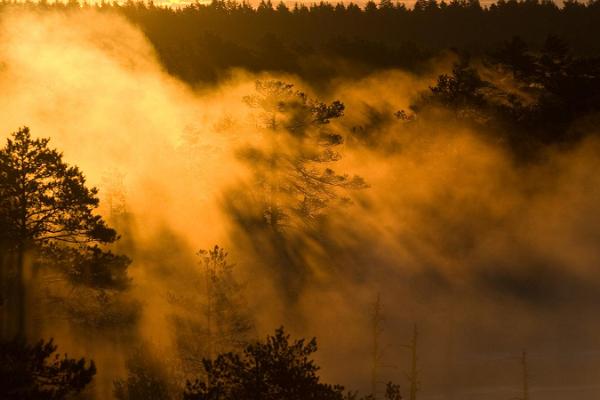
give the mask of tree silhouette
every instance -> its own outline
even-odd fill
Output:
[[[600,58],[574,56],[564,40],[550,34],[539,51],[531,50],[520,38],[514,38],[489,55],[472,61],[463,55],[454,66],[451,74],[441,74],[436,83],[410,107],[422,116],[435,117],[441,121],[458,120],[471,125],[485,133],[494,135],[496,140],[508,143],[511,150],[524,160],[531,159],[537,151],[549,144],[564,144],[576,142],[587,132],[577,127],[577,123],[583,118],[588,118],[599,110],[600,86]],[[447,110],[451,113],[441,113],[441,118],[431,111]]]
[[[213,360],[205,359],[203,363],[204,377],[193,382],[187,381],[184,400],[306,400],[374,400],[375,396],[371,395],[359,397],[358,392],[344,392],[343,386],[321,383],[317,373],[319,368],[311,358],[317,347],[315,338],[309,341],[302,339],[290,342],[290,336],[284,332],[284,328],[278,328],[273,336],[267,336],[265,341],[248,345],[241,354],[233,353],[223,353]],[[388,381],[384,396],[384,400],[401,400],[400,386]]]
[[[308,246],[322,246],[324,241],[319,240],[329,220],[328,215],[349,203],[349,191],[368,187],[362,178],[334,171],[341,158],[340,148],[344,140],[340,130],[331,122],[343,115],[344,105],[338,101],[326,103],[313,99],[306,94],[295,89],[293,84],[273,80],[256,82],[256,93],[245,98],[246,103],[253,109],[261,136],[239,151],[239,156],[252,173],[246,183],[231,189],[226,201],[227,212],[236,222],[236,229],[240,229],[242,245],[247,245],[255,257],[268,268],[273,269],[273,274],[277,279],[285,301],[294,301],[311,272],[308,266]]]
[[[490,84],[482,79],[475,68],[471,67],[468,57],[462,56],[458,62],[454,64],[451,74],[442,74],[438,78],[435,86],[430,87],[430,91],[425,97],[424,102],[435,105],[446,107],[455,111],[462,117],[467,117],[471,118],[475,115],[480,114],[482,108],[487,105],[484,89],[489,88]],[[418,104],[414,109],[419,110]]]
[[[379,381],[379,372],[382,356],[380,345],[380,337],[384,330],[383,327],[384,318],[382,315],[382,308],[380,295],[379,292],[373,305],[373,311],[370,317],[371,321],[372,337],[373,344],[372,351],[371,378],[371,395],[375,400],[377,396],[377,388]]]
[[[16,325],[17,335],[25,336],[25,284],[23,280],[24,258],[26,252],[52,244],[84,245],[91,243],[110,243],[117,239],[117,233],[107,226],[99,215],[94,214],[94,209],[98,206],[97,189],[86,187],[84,176],[78,168],[64,163],[62,153],[48,147],[49,138],[33,139],[28,128],[24,127],[15,132],[8,138],[4,147],[0,149],[0,238],[7,250],[16,255],[13,271],[10,275],[14,281],[12,293],[7,300],[12,303],[13,312],[17,318]]]
[[[253,323],[244,298],[244,285],[240,284],[234,275],[234,265],[227,260],[228,253],[221,247],[215,246],[208,250],[200,250],[197,254],[200,259],[198,281],[194,291],[181,294],[169,293],[168,298],[169,302],[180,310],[173,317],[177,334],[176,341],[177,349],[182,360],[182,366],[185,374],[195,375],[202,367],[204,358],[212,359],[217,353],[240,350],[247,344],[249,335],[253,327]]]
[[[526,351],[523,351],[521,356],[522,376],[522,396],[519,400],[530,400],[529,391],[529,372],[528,368],[527,355]]]
[[[130,286],[131,279],[126,272],[131,261],[127,256],[116,254],[110,251],[106,251],[97,246],[71,247],[64,247],[49,245],[40,250],[37,265],[53,267],[59,271],[74,285],[82,285],[97,289],[124,290]]]
[[[28,246],[56,241],[71,243],[89,243],[93,242],[108,243],[115,241],[117,236],[113,229],[108,228],[100,216],[92,212],[98,206],[97,189],[86,187],[84,176],[78,168],[66,164],[61,153],[48,147],[49,138],[32,139],[29,128],[25,127],[15,132],[0,151],[0,220],[4,229],[4,239],[13,244],[18,249],[23,250]]]
[[[392,68],[408,69],[417,73],[427,70],[430,61],[449,48],[467,49],[478,55],[488,52],[498,44],[519,36],[532,49],[539,49],[545,37],[551,34],[562,37],[577,54],[592,56],[599,50],[597,38],[600,34],[600,17],[598,1],[500,0],[482,5],[477,1],[454,0],[450,1],[424,0],[416,1],[413,7],[407,7],[404,3],[385,0],[367,1],[360,6],[352,3],[334,4],[323,2],[292,7],[256,2],[254,7],[247,2],[216,0],[204,3],[193,2],[174,9],[167,4],[159,5],[152,2],[131,1],[119,3],[99,2],[93,5],[71,0],[69,4],[41,1],[36,7],[62,12],[66,7],[74,16],[78,7],[95,9],[101,12],[119,13],[143,30],[169,72],[193,84],[222,79],[227,69],[242,68],[252,71],[289,71],[309,82],[327,87],[335,78],[355,79],[377,71]],[[3,2],[0,7],[35,7],[30,4]],[[265,36],[276,40],[261,40]]]
[[[206,293],[207,299],[205,312],[209,346],[209,357],[212,358],[214,351],[220,352],[227,348],[238,347],[245,342],[246,337],[252,326],[251,320],[244,310],[244,301],[241,294],[243,286],[237,282],[233,274],[234,265],[229,263],[227,259],[228,254],[222,247],[216,246],[209,250],[199,250],[198,255],[201,259],[206,286]]]
[[[188,383],[184,397],[187,400],[249,400],[253,399],[270,400],[318,400],[343,400],[343,388],[322,383],[317,375],[318,367],[310,357],[317,350],[316,339],[307,342],[303,339],[289,343],[290,336],[284,333],[283,328],[278,328],[273,336],[268,336],[265,342],[259,342],[247,346],[241,354],[229,353],[221,354],[214,360],[203,360],[206,379]]]
[[[330,121],[343,116],[344,106],[339,100],[328,104],[309,98],[305,93],[295,90],[292,84],[276,81],[257,81],[256,86],[256,94],[245,97],[246,103],[258,111],[259,124],[266,129],[266,144],[265,148],[251,147],[241,153],[242,158],[248,163],[255,173],[255,180],[261,194],[265,221],[275,230],[280,230],[284,226],[302,221],[307,224],[313,221],[336,199],[344,199],[338,190],[365,188],[366,184],[361,177],[335,173],[331,166],[342,157],[335,149],[343,143],[343,136],[330,129]]]
[[[386,385],[385,398],[387,400],[402,400],[402,397],[400,393],[400,385],[392,383],[393,382],[388,382]]]
[[[41,341],[34,345],[29,345],[20,339],[0,342],[0,398],[7,400],[58,400],[65,399],[80,392],[90,383],[96,372],[95,366],[93,361],[87,364],[84,358],[77,360],[55,354],[57,347],[52,340],[47,342]]]

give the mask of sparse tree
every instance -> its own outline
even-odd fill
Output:
[[[317,239],[323,237],[329,221],[328,216],[350,202],[348,195],[351,190],[368,187],[362,178],[336,172],[334,168],[341,158],[339,150],[344,138],[332,122],[343,115],[344,105],[338,101],[327,104],[313,99],[290,84],[279,81],[258,81],[256,85],[256,93],[244,99],[254,111],[262,136],[239,152],[239,156],[248,166],[252,174],[246,185],[235,188],[228,193],[226,205],[228,214],[236,221],[236,227],[241,235],[241,245],[247,245],[256,257],[250,262],[260,262],[271,268],[281,290],[284,301],[294,301],[302,286],[310,276],[308,254],[315,254],[306,250],[311,246],[324,247],[324,241]]]
[[[363,179],[357,176],[351,177],[345,174],[338,174],[332,168],[333,164],[340,160],[341,154],[335,150],[343,141],[343,136],[331,130],[330,121],[343,116],[344,106],[339,100],[328,104],[312,99],[304,93],[294,89],[294,85],[278,81],[257,81],[256,86],[256,94],[244,98],[247,104],[258,111],[259,125],[265,129],[265,147],[250,147],[239,154],[249,163],[255,175],[255,182],[262,194],[263,212],[264,219],[274,230],[278,230],[297,221],[308,223],[315,220],[335,199],[345,200],[339,189],[355,189],[367,187]]]
[[[244,302],[242,294],[242,285],[238,283],[233,274],[234,265],[227,261],[227,252],[219,246],[215,246],[210,250],[199,250],[198,255],[201,259],[206,286],[206,320],[209,348],[209,358],[213,357],[215,351],[220,352],[224,350],[238,347],[244,343],[248,334],[252,327],[250,319],[244,311]]]
[[[491,84],[481,78],[477,70],[470,65],[470,59],[466,56],[461,56],[460,60],[454,64],[451,74],[442,74],[438,78],[435,86],[430,87],[429,92],[425,94],[419,102],[411,107],[415,112],[431,106],[444,107],[456,112],[459,117],[475,120],[481,120],[486,118],[487,114],[483,112],[487,105],[486,90],[490,88]]]
[[[529,395],[529,372],[528,368],[527,355],[526,351],[523,351],[521,356],[522,378],[522,395],[521,400],[529,400],[530,396]]]
[[[417,351],[418,347],[418,329],[416,323],[413,327],[413,333],[411,341],[408,345],[402,346],[409,349],[411,353],[411,366],[410,370],[406,375],[410,385],[410,391],[409,400],[416,400],[419,389],[421,384],[419,376],[418,363],[418,355]]]
[[[247,343],[253,324],[244,297],[243,285],[239,283],[234,274],[234,265],[227,260],[228,253],[218,245],[209,250],[200,250],[197,255],[200,259],[199,264],[199,276],[196,292],[182,295],[170,293],[169,298],[170,303],[179,308],[179,313],[174,319],[177,332],[177,344],[183,364],[184,374],[196,374],[202,367],[203,358],[212,359],[216,353],[239,350]]]
[[[380,347],[380,337],[383,331],[382,321],[383,322],[381,299],[380,301],[380,295],[378,292],[373,308],[371,319],[371,324],[373,345],[372,352],[371,387],[371,395],[374,400],[377,400],[377,387],[379,383],[379,370],[382,356]]]

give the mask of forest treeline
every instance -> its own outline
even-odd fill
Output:
[[[4,0],[0,7],[18,7],[61,10],[81,7],[122,14],[142,30],[150,40],[168,71],[190,83],[215,81],[230,68],[241,68],[251,71],[280,71],[294,73],[314,84],[326,82],[331,79],[364,75],[382,69],[399,68],[417,72],[426,70],[429,61],[447,49],[458,49],[476,55],[484,54],[514,37],[519,37],[533,49],[539,50],[549,35],[560,37],[576,55],[597,55],[600,50],[600,1],[581,2],[569,0],[560,6],[550,0],[502,0],[485,7],[476,0],[454,0],[450,1],[418,0],[412,8],[387,0],[377,3],[370,1],[361,7],[353,3],[337,4],[323,2],[290,6],[262,1],[255,7],[243,2],[216,0],[208,4],[195,3],[179,7],[157,6],[151,2],[99,3],[95,5],[73,1],[66,3],[16,3]]]
[[[269,140],[239,148],[235,156],[249,171],[247,179],[223,193],[223,210],[236,228],[232,235],[245,257],[261,261],[277,289],[282,302],[292,310],[311,275],[309,249],[317,245],[333,270],[357,254],[336,244],[329,216],[351,204],[351,193],[369,189],[369,178],[338,170],[344,144],[385,153],[398,151],[401,134],[426,121],[432,126],[468,126],[487,140],[503,145],[527,163],[548,146],[573,144],[594,130],[600,105],[600,64],[594,39],[600,3],[566,3],[562,9],[549,2],[501,2],[483,9],[477,2],[418,2],[413,10],[392,3],[368,3],[364,9],[351,5],[276,6],[264,2],[255,9],[245,4],[216,2],[175,9],[140,3],[98,4],[96,10],[123,13],[147,34],[169,72],[191,82],[215,80],[225,68],[240,67],[258,71],[290,71],[309,78],[312,83],[343,75],[344,59],[356,72],[384,68],[414,68],[447,47],[458,46],[453,68],[438,76],[406,109],[373,110],[366,125],[348,127],[339,123],[346,109],[343,99],[327,102],[313,98],[290,83],[274,80],[257,81],[254,91],[241,99],[255,114],[255,125]],[[0,149],[0,397],[8,399],[62,399],[83,392],[98,371],[94,362],[56,355],[57,346],[49,339],[37,341],[42,319],[66,322],[81,336],[119,338],[127,343],[126,375],[114,382],[113,394],[118,400],[183,398],[188,400],[239,399],[357,399],[357,395],[338,386],[322,383],[312,357],[317,341],[292,341],[282,328],[264,339],[256,339],[254,321],[225,250],[218,246],[197,252],[198,266],[188,278],[197,291],[165,293],[174,340],[169,361],[158,358],[136,334],[141,306],[126,295],[133,283],[128,272],[136,246],[118,246],[119,233],[126,232],[132,217],[125,207],[113,203],[109,221],[99,214],[99,190],[87,184],[83,170],[66,163],[49,138],[37,137],[24,127],[11,134]],[[18,7],[61,9],[88,7],[75,2],[68,4],[22,4]],[[384,390],[387,400],[400,400],[400,387],[390,382]],[[411,393],[416,393],[417,379],[413,375]]]

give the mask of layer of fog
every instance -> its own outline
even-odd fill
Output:
[[[371,364],[371,307],[377,293],[381,295],[385,319],[381,340],[385,349],[381,378],[403,382],[409,354],[400,346],[408,342],[413,322],[422,329],[420,358],[424,396],[463,396],[492,387],[485,398],[513,396],[519,386],[518,355],[523,348],[530,350],[535,390],[557,387],[585,387],[598,379],[599,327],[594,318],[599,281],[600,195],[600,142],[591,138],[570,150],[548,150],[540,163],[517,165],[502,147],[465,128],[422,121],[406,124],[391,117],[394,111],[406,108],[419,90],[426,89],[431,80],[393,71],[356,82],[338,82],[322,99],[344,101],[347,115],[334,125],[348,136],[338,170],[363,176],[371,187],[352,194],[354,204],[331,212],[330,238],[338,252],[323,255],[318,243],[307,249],[307,278],[293,304],[286,301],[268,267],[269,261],[247,252],[223,206],[230,189],[249,179],[247,167],[236,159],[237,151],[248,143],[267,140],[242,98],[254,90],[254,80],[270,78],[237,72],[218,87],[188,87],[165,73],[144,35],[120,17],[84,11],[74,13],[6,13],[1,16],[0,30],[0,131],[3,138],[23,124],[29,126],[35,136],[52,137],[52,145],[62,150],[67,161],[82,168],[90,183],[101,188],[103,214],[110,219],[111,192],[134,217],[122,240],[135,242],[131,272],[133,282],[132,295],[142,303],[143,311],[137,334],[159,352],[168,353],[175,333],[169,321],[168,293],[189,290],[186,276],[197,267],[196,250],[218,244],[227,248],[246,289],[250,309],[254,312],[260,337],[283,323],[294,335],[318,336],[323,379],[358,389],[368,389]],[[72,335],[67,321],[47,321],[45,334],[54,336],[63,350],[97,359],[99,372],[95,390],[99,398],[109,398],[112,380],[124,372],[122,349],[117,342]],[[295,83],[310,93],[310,87],[293,77],[278,77]],[[375,144],[364,137],[377,137]]]

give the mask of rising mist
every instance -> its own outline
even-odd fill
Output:
[[[352,79],[337,78],[323,87],[291,73],[228,69],[217,82],[189,84],[168,73],[144,33],[121,15],[88,9],[57,11],[6,9],[1,13],[0,50],[0,130],[3,140],[24,125],[37,137],[48,137],[69,164],[79,166],[90,185],[99,187],[100,213],[122,236],[111,248],[133,260],[127,271],[132,283],[103,306],[86,303],[96,292],[79,292],[85,305],[60,311],[48,298],[73,298],[70,285],[50,282],[42,272],[27,281],[36,311],[29,322],[32,337],[54,337],[62,352],[95,360],[99,372],[82,398],[112,399],[115,381],[126,377],[136,353],[154,356],[156,368],[178,391],[193,376],[194,364],[181,358],[181,342],[192,346],[195,326],[203,324],[207,293],[202,278],[203,252],[217,245],[225,249],[243,318],[243,341],[258,340],[282,325],[295,337],[318,337],[321,378],[368,394],[371,387],[374,303],[381,298],[380,381],[397,381],[406,389],[404,374],[410,367],[409,343],[414,323],[419,327],[419,363],[422,398],[470,398],[503,399],[520,395],[520,353],[528,351],[532,398],[593,398],[598,394],[600,330],[595,318],[599,285],[600,239],[600,144],[596,125],[588,120],[577,121],[581,137],[571,143],[546,145],[527,161],[513,151],[509,141],[497,139],[494,119],[480,126],[459,122],[450,112],[414,113],[411,108],[457,58],[445,53],[431,59],[422,74],[393,68]],[[280,182],[297,183],[286,168],[314,155],[314,144],[322,140],[321,129],[342,139],[331,148],[336,155],[314,168],[329,168],[344,179],[307,218],[298,217],[298,194]],[[344,112],[295,136],[288,133],[296,121],[277,103],[269,110],[259,101],[261,82],[290,82],[290,97],[300,90],[310,101],[343,102]],[[266,187],[287,219],[274,232],[261,225]],[[83,314],[113,312],[106,320],[73,318],[73,309]],[[238,344],[225,340],[218,349],[236,349]],[[214,351],[198,344],[197,354]]]

